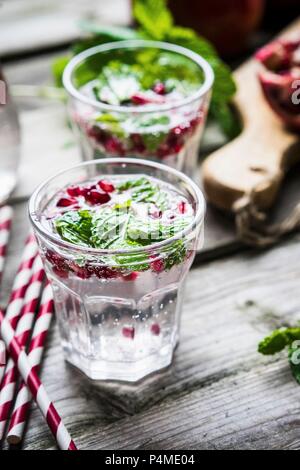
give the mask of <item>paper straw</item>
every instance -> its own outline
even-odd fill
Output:
[[[76,446],[64,425],[54,405],[49,398],[48,395],[35,370],[30,363],[27,355],[19,343],[15,336],[15,333],[9,321],[5,318],[4,314],[0,309],[0,332],[2,338],[21,375],[25,383],[29,389],[48,425],[60,449],[65,450],[77,450]]]
[[[40,256],[36,256],[32,269],[33,273],[25,296],[24,303],[20,316],[16,331],[16,337],[21,347],[25,347],[30,336],[34,319],[40,296],[43,281],[45,274],[42,262]],[[9,359],[7,363],[1,385],[0,396],[0,440],[2,439],[12,406],[18,379],[18,370],[12,359]]]
[[[31,365],[37,372],[42,360],[44,348],[54,311],[53,294],[51,284],[47,283],[42,296],[41,304],[34,328],[32,337],[29,348],[28,355]],[[11,418],[7,438],[8,444],[18,445],[23,439],[25,427],[30,407],[31,399],[32,399],[31,394],[23,381],[20,387],[16,400],[13,412]]]

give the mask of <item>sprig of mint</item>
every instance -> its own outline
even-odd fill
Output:
[[[294,377],[300,385],[300,345],[294,346],[294,341],[300,341],[300,327],[295,327],[293,328],[284,328],[278,329],[274,331],[268,336],[261,341],[258,346],[258,352],[264,355],[273,355],[287,348],[288,348],[288,357],[291,369]]]
[[[226,134],[231,138],[237,135],[240,129],[239,123],[237,118],[230,108],[230,102],[236,91],[236,87],[230,70],[219,57],[215,49],[207,40],[200,36],[192,29],[176,26],[170,11],[167,7],[167,0],[134,0],[133,7],[133,12],[134,18],[138,26],[137,30],[127,28],[113,27],[101,27],[94,23],[86,21],[80,24],[81,28],[90,34],[90,37],[75,44],[73,48],[73,55],[90,47],[108,42],[128,39],[141,38],[157,40],[161,40],[183,46],[199,54],[209,62],[214,71],[215,77],[210,114],[220,125]],[[57,86],[61,86],[61,81],[63,70],[70,58],[70,56],[63,58],[59,58],[53,65],[53,72]]]
[[[159,219],[154,219],[150,217],[146,219],[140,216],[136,210],[134,204],[143,203],[153,203],[158,207],[165,208],[168,203],[169,194],[145,177],[127,180],[117,186],[120,193],[131,189],[130,198],[123,203],[110,206],[103,206],[94,211],[84,209],[76,211],[67,211],[55,220],[54,225],[61,238],[73,244],[102,249],[126,249],[141,248],[170,238],[186,228],[191,223],[192,217],[187,215],[174,219],[172,223],[166,224]],[[183,240],[178,240],[165,249],[164,257],[165,269],[169,270],[173,266],[182,262],[186,254],[186,248]],[[131,269],[138,270],[148,269],[150,261],[146,252],[135,254],[118,255],[115,259],[117,264],[125,265]]]

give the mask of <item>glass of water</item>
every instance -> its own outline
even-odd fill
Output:
[[[30,202],[30,215],[47,273],[53,287],[56,312],[66,359],[93,380],[118,380],[134,382],[151,373],[170,365],[179,336],[179,331],[184,285],[196,252],[202,246],[205,205],[201,191],[195,183],[185,175],[164,165],[139,159],[116,158],[90,161],[64,171],[42,184],[33,195]],[[150,211],[145,213],[146,201],[154,198],[157,205],[161,200],[157,194],[165,198],[161,211],[154,210],[155,204],[149,202]],[[145,238],[147,233],[153,238],[152,242]],[[116,247],[116,241],[121,237],[122,243]],[[150,191],[152,186],[156,188],[155,195]],[[96,244],[89,244],[90,235]],[[170,235],[164,236],[169,228]]]

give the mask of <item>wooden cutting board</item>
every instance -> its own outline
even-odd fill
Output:
[[[221,209],[232,210],[235,202],[254,189],[255,203],[261,209],[266,209],[272,206],[277,196],[286,172],[295,162],[300,161],[300,145],[299,136],[288,131],[284,126],[282,122],[273,112],[265,100],[261,90],[257,75],[261,65],[252,59],[238,69],[234,74],[238,90],[234,103],[241,117],[243,125],[243,131],[236,139],[210,155],[205,161],[201,169],[204,188],[208,199],[211,203]],[[300,18],[280,35],[282,36],[292,35],[296,33],[300,34]]]

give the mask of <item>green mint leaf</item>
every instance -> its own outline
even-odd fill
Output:
[[[95,121],[101,123],[101,128],[102,128],[119,137],[125,138],[126,134],[119,120],[114,116],[108,113],[98,115],[95,119]]]
[[[78,211],[69,211],[65,213],[55,221],[55,227],[60,236],[65,240],[71,243],[76,244],[87,246],[90,246],[90,242],[92,221],[92,217],[91,213],[87,210],[82,210]]]
[[[114,247],[118,244],[117,246],[122,246],[126,237],[126,226],[131,215],[122,211],[114,211],[112,207],[107,207],[96,212],[93,217],[91,231],[91,241],[94,247],[99,248],[106,249]]]
[[[136,188],[131,195],[132,201],[137,202],[151,203],[155,204],[158,208],[162,210],[166,209],[168,202],[169,197],[168,193],[162,190],[159,186],[152,183],[151,181],[144,177],[134,180],[129,180],[122,183],[118,185],[118,190],[121,191],[127,191],[125,190]]]
[[[133,8],[134,17],[143,29],[151,38],[159,40],[163,39],[167,33],[173,25],[173,19],[171,14],[169,10],[167,9],[166,0],[135,0]]]
[[[52,72],[54,77],[54,81],[56,86],[61,87],[63,86],[62,82],[62,78],[64,70],[71,58],[68,54],[67,56],[59,57],[53,61],[52,66]]]
[[[174,242],[168,251],[170,251],[170,252],[165,259],[164,264],[164,269],[169,270],[175,265],[181,264],[185,258],[187,252],[186,247],[182,240],[177,240],[179,241]]]
[[[261,353],[265,355],[272,355],[283,350],[286,347],[291,345],[294,340],[300,340],[300,328],[288,328],[276,330],[259,343],[258,350]]]
[[[218,103],[215,100],[211,103],[210,114],[219,124],[224,133],[228,138],[232,139],[236,137],[241,131],[241,125],[240,121],[237,116],[231,108],[228,102],[222,101]]]

